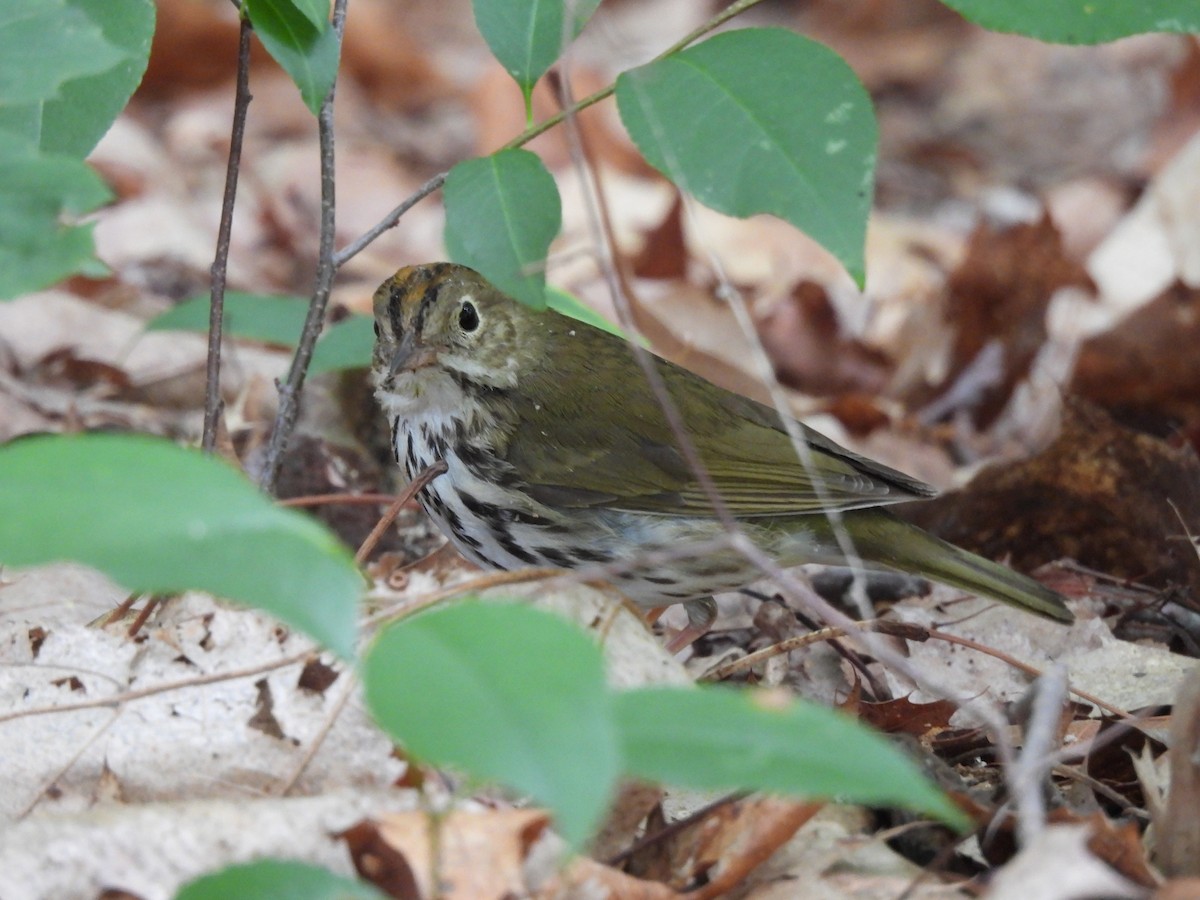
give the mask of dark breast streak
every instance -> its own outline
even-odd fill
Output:
[[[543,515],[531,506],[511,468],[494,452],[479,443],[465,441],[460,422],[453,429],[435,428],[428,423],[396,423],[393,446],[410,482],[438,459],[445,459],[450,471],[433,479],[417,496],[426,512],[467,558],[487,568],[508,570],[532,565],[572,569],[613,560],[612,548],[599,545],[597,531],[586,522],[576,522],[547,508]]]
[[[451,470],[433,480],[416,495],[425,511],[468,559],[487,568],[507,570],[524,566],[548,564],[513,534],[515,524],[538,527],[552,524],[549,520],[502,502],[504,493],[512,489],[500,484],[499,472],[504,467],[502,461],[487,449],[456,440],[462,435],[459,429],[452,434],[424,423],[414,427],[400,428],[398,421],[393,444],[399,459],[403,443],[403,464],[409,483],[438,459],[444,459]]]

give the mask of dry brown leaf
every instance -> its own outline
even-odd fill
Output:
[[[1048,188],[1044,197],[1045,207],[1059,232],[1065,254],[1073,260],[1084,260],[1111,231],[1129,207],[1129,190],[1124,183],[1112,178],[1081,177]]]
[[[132,385],[128,374],[117,366],[81,356],[71,347],[62,347],[50,352],[40,359],[24,374],[27,379],[69,388],[103,397],[119,395],[129,390]]]
[[[937,144],[956,146],[975,161],[980,182],[1044,186],[1083,174],[1140,175],[1141,148],[1167,105],[1167,82],[1175,66],[1184,58],[1187,39],[1176,35],[1149,35],[1092,48],[1060,45],[980,29],[958,43],[958,49],[941,75],[934,107],[925,119],[925,130]]]
[[[801,7],[801,31],[835,50],[849,63],[859,77],[873,92],[907,87],[918,88],[943,75],[948,61],[961,49],[963,41],[973,30],[968,22],[939,3],[910,0],[867,0],[850,4],[832,2],[806,4]]]
[[[1197,214],[1197,198],[1200,194],[1200,137],[1194,135],[1155,177],[1135,206],[1118,224],[1087,261],[1088,270],[1099,289],[1100,301],[1109,321],[1128,314],[1164,291],[1177,281],[1193,287],[1200,285],[1200,254],[1197,250],[1200,218]]]
[[[889,415],[877,405],[873,397],[856,393],[847,393],[834,398],[826,404],[825,408],[828,413],[836,418],[846,429],[848,433],[858,438],[863,438],[876,430],[884,427],[892,421]]]
[[[624,850],[632,844],[641,825],[662,800],[665,791],[658,785],[641,781],[629,780],[621,785],[600,829],[592,840],[589,849],[591,855],[600,859],[609,859]]]
[[[451,95],[451,87],[429,58],[425,42],[416,39],[406,28],[403,11],[391,0],[358,0],[346,20],[339,79],[349,76],[363,88],[372,102],[384,110],[405,112],[418,111]]]
[[[340,671],[317,658],[314,658],[305,664],[297,681],[297,686],[302,690],[318,694],[324,694],[341,675]]]
[[[908,400],[927,406],[943,406],[940,417],[958,409],[968,409],[977,423],[987,425],[1003,408],[1015,386],[1024,378],[1046,338],[1045,312],[1051,296],[1061,288],[1072,286],[1087,288],[1092,284],[1081,266],[1064,255],[1056,227],[1047,215],[1036,224],[1015,226],[1000,232],[984,224],[972,235],[965,260],[949,277],[945,317],[955,331],[947,375],[941,384]],[[952,407],[942,399],[943,395],[956,396]],[[972,380],[969,388],[958,382]]]
[[[1161,886],[1152,896],[1152,900],[1194,900],[1200,896],[1200,878],[1172,879]]]
[[[705,876],[705,886],[686,895],[691,900],[708,900],[720,897],[740,884],[749,874],[789,840],[805,823],[824,807],[824,801],[802,802],[762,796],[734,804],[734,816],[720,821],[719,827],[700,829],[694,851],[695,874]]]
[[[624,861],[624,870],[631,875],[648,882],[666,884],[671,882],[676,866],[672,857],[674,846],[672,841],[655,839],[657,835],[663,835],[670,826],[663,808],[661,804],[650,811],[646,818],[643,830],[645,838],[629,850]],[[723,808],[712,811],[716,814],[720,814]]]
[[[475,124],[475,149],[479,156],[495,152],[514,138],[524,127],[525,111],[522,93],[510,74],[489,54],[467,97]],[[659,177],[635,150],[616,124],[608,109],[595,105],[579,113],[576,120],[583,140],[592,159],[625,173],[650,177]],[[566,130],[559,128],[541,135],[524,146],[540,155],[551,171],[569,165],[572,158]],[[553,77],[538,81],[533,90],[532,101],[535,121],[544,119],[561,111],[561,96],[556,93]],[[599,72],[576,64],[571,70],[573,95],[578,99],[604,88],[609,83]]]
[[[739,884],[755,869],[791,838],[797,830],[824,806],[824,802],[800,802],[768,797],[756,797],[718,805],[701,818],[659,842],[647,846],[630,861],[629,870],[640,877],[661,881],[681,890],[698,883],[705,886],[686,894],[694,900],[719,897]],[[647,825],[648,835],[665,824],[660,820]]]
[[[1176,282],[1160,295],[1119,322],[1113,328],[1088,340],[1081,348],[1069,391],[1107,408],[1119,421],[1163,437],[1181,428],[1200,437],[1200,355],[1179,349],[1200,345],[1200,290]]]
[[[641,278],[670,280],[686,278],[689,256],[684,234],[682,221],[683,203],[681,195],[675,190],[673,203],[659,224],[646,232],[641,249],[631,259],[630,264],[633,274]]]
[[[794,286],[790,294],[771,307],[757,322],[759,333],[781,383],[805,393],[820,396],[836,395],[854,392],[865,395],[874,395],[882,391],[891,375],[892,364],[885,354],[846,333],[824,287],[812,281],[803,281]]]
[[[346,21],[339,77],[356,80],[377,104],[386,109],[406,111],[423,107],[447,94],[447,84],[428,59],[423,44],[412,37],[404,27],[404,19],[387,0],[361,0]],[[148,69],[139,89],[139,95],[160,100],[184,90],[204,89],[233,80],[239,30],[236,10],[219,0],[158,0],[155,32]],[[251,42],[251,60],[254,67],[275,66],[260,41]]]
[[[550,881],[533,895],[536,900],[572,900],[583,897],[593,900],[675,900],[683,895],[665,885],[656,882],[639,879],[590,859],[580,858],[573,861],[561,876]]]
[[[958,708],[958,704],[946,700],[927,703],[915,703],[905,696],[894,699],[878,702],[860,702],[856,710],[858,717],[867,724],[886,733],[899,733],[912,735],[925,743],[932,737],[949,728],[949,721]]]
[[[1145,170],[1150,173],[1158,172],[1197,132],[1200,122],[1196,116],[1200,106],[1200,47],[1194,39],[1186,43],[1185,55],[1171,73],[1169,108],[1158,120],[1151,138],[1151,145],[1145,156]]]
[[[274,738],[286,741],[287,738],[273,712],[274,702],[269,682],[264,678],[254,683],[257,693],[256,707],[255,712],[247,722],[248,727]]]
[[[1188,534],[1200,534],[1200,462],[1189,448],[1178,450],[1154,438],[1121,428],[1100,410],[1079,402],[1066,407],[1060,435],[1048,448],[1028,460],[984,469],[965,489],[907,508],[906,517],[946,539],[993,559],[1010,557],[1014,568],[1028,572],[1052,560],[1068,557],[1099,571],[1159,588],[1184,587],[1189,589],[1182,599],[1200,597],[1200,562]]]
[[[403,852],[382,835],[378,822],[362,821],[337,835],[345,841],[351,857],[360,876],[391,896],[403,900],[419,900],[422,896],[413,867]]]
[[[1160,880],[1147,866],[1139,825],[1132,821],[1114,822],[1097,813],[1088,818],[1092,831],[1088,841],[1088,849],[1098,858],[1106,862],[1115,870],[1136,884],[1152,888]]]
[[[156,21],[148,66],[138,90],[139,96],[159,99],[171,96],[181,90],[211,87],[232,80],[234,72],[231,62],[236,59],[239,28],[237,10],[217,0],[160,0],[156,4]],[[259,41],[252,41],[252,60],[259,65],[271,59]]]
[[[1136,770],[1136,759],[1144,754],[1158,756],[1165,750],[1162,745],[1143,731],[1130,726],[1123,721],[1115,721],[1106,717],[1097,732],[1097,741],[1088,752],[1084,767],[1088,776],[1105,785],[1127,800],[1135,808],[1144,809],[1147,805],[1141,781]]]
[[[358,825],[347,836],[360,875],[388,891],[387,885],[375,881],[376,873],[385,873],[389,882],[405,886],[411,882],[418,891],[406,896],[433,897],[431,872],[438,872],[438,896],[451,900],[485,900],[527,895],[529,891],[522,869],[530,848],[548,826],[549,818],[543,810],[527,810],[453,811],[439,818],[423,812],[401,813]],[[434,868],[432,836],[436,829],[438,861]]]

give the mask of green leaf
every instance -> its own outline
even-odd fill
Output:
[[[110,196],[108,188],[94,171],[78,159],[60,155],[42,155],[26,143],[10,135],[0,132],[0,222],[0,299],[8,299],[49,285],[87,265],[93,258],[92,225],[76,226],[69,221],[107,201]]]
[[[311,375],[337,370],[370,367],[374,341],[374,320],[372,316],[362,315],[353,315],[330,327],[318,341],[315,347],[309,370]]]
[[[869,96],[847,64],[828,48],[784,29],[758,28],[724,33],[664,59],[620,74],[615,90],[622,121],[637,146],[651,164],[706,205],[731,216],[772,213],[800,228],[838,257],[861,286],[864,279],[864,242],[873,189],[877,128]]]
[[[581,631],[553,615],[514,604],[467,602],[418,616],[385,629],[367,653],[362,670],[367,702],[378,722],[417,756],[437,764],[455,766],[479,778],[498,781],[530,795],[553,810],[559,832],[576,848],[588,837],[607,805],[619,771],[618,747],[600,651]]]
[[[568,43],[576,38],[599,5],[600,0],[474,0],[473,7],[477,26],[494,55],[519,85],[526,99],[527,112],[533,86],[560,56]],[[568,6],[573,14],[569,22],[564,22],[564,13]]]
[[[155,23],[155,6],[153,0],[68,0],[72,6],[85,12],[101,29],[105,39],[120,49],[124,57],[114,66],[97,74],[76,78],[61,85],[57,98],[47,101],[43,107],[40,145],[43,150],[82,157],[90,153],[128,102],[141,80],[147,65]]]
[[[841,713],[808,703],[793,702],[781,707],[764,705],[754,694],[719,688],[647,688],[618,694],[615,707],[624,745],[627,772],[636,776],[699,789],[750,789],[860,802],[893,804],[931,814],[956,826],[965,823],[961,814],[925,777],[911,760],[885,739]]]
[[[324,22],[318,27],[296,7],[295,0],[244,0],[243,8],[248,15],[264,47],[296,83],[308,108],[317,115],[336,78],[339,56],[339,47],[336,34],[330,23]]]
[[[224,304],[224,335],[229,338],[250,340],[293,348],[297,345],[307,313],[308,301],[301,297],[252,294],[232,291],[226,293]],[[346,319],[328,327],[316,344],[309,369],[310,376],[332,371],[370,366],[374,340],[372,316],[352,315]],[[202,295],[189,298],[146,324],[147,331],[180,330],[208,332],[210,297]]]
[[[561,203],[555,181],[535,153],[513,149],[460,163],[451,170],[444,185],[446,216],[444,240],[451,260],[474,268],[503,291],[537,310],[546,307],[544,262],[550,245],[561,227]]]
[[[261,295],[230,291],[226,293],[224,304],[224,335],[229,338],[250,340],[293,348],[297,345],[307,313],[308,301],[302,297]],[[370,366],[374,340],[372,316],[352,315],[346,319],[327,327],[315,346],[309,369],[310,376],[338,370]],[[176,330],[207,332],[209,325],[210,296],[191,297],[149,321],[146,326],[147,331]]]
[[[33,103],[13,106],[0,105],[0,134],[19,141],[31,149],[36,149],[39,143],[42,129],[42,101]]]
[[[295,9],[310,22],[314,28],[322,29],[329,20],[330,16],[330,0],[292,0]]]
[[[0,107],[17,106],[40,102],[56,96],[59,86],[74,78],[105,72],[122,61],[124,55],[107,40],[100,26],[75,4],[62,0],[6,0],[0,7]]]
[[[370,885],[337,875],[320,867],[296,861],[272,860],[260,860],[252,863],[229,866],[215,873],[203,876],[183,886],[176,895],[176,900],[226,900],[231,897],[240,900],[370,900],[384,900],[384,895]]]
[[[262,295],[230,291],[226,293],[223,306],[223,331],[227,337],[295,347],[299,340],[308,309],[308,301],[302,297]],[[209,328],[210,296],[201,295],[189,298],[151,320],[146,326],[146,330],[183,330],[207,332]]]
[[[942,0],[965,17],[989,29],[1020,34],[1046,41],[1070,44],[1095,44],[1147,32],[1200,33],[1200,5],[1192,0],[1052,0]]]
[[[305,515],[276,506],[239,472],[215,458],[146,436],[88,434],[30,437],[0,447],[0,560],[6,565],[36,565],[58,560],[75,560],[99,569],[131,589],[165,592],[197,589],[258,607],[306,633],[348,660],[353,658],[356,629],[356,605],[365,584],[345,548],[324,528]]]

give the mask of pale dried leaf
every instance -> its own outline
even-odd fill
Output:
[[[988,896],[994,900],[1083,900],[1090,897],[1102,896],[1114,900],[1144,898],[1149,892],[1123,878],[1089,851],[1090,828],[1086,826],[1054,826],[1041,832],[1036,841],[999,870],[991,882]]]
[[[411,812],[381,817],[376,823],[381,837],[404,856],[423,896],[434,896],[431,873],[437,871],[437,895],[452,900],[497,900],[528,894],[523,868],[529,849],[547,827],[549,819],[545,811],[509,809],[474,812],[456,811],[434,818],[427,812]],[[435,832],[438,857],[435,870],[433,854]]]
[[[1193,138],[1160,173],[1135,207],[1097,248],[1089,259],[1088,269],[1099,289],[1101,303],[1089,324],[1089,333],[1094,334],[1112,327],[1118,320],[1161,293],[1177,280],[1191,287],[1200,286],[1200,160],[1200,140],[1199,136]]]

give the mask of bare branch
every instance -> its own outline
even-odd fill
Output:
[[[396,497],[359,548],[355,556],[355,561],[360,567],[370,555],[387,529],[395,520],[402,508],[433,480],[448,470],[445,460],[439,459],[419,473],[402,493]]]
[[[286,796],[292,791],[324,743],[349,701],[354,695],[358,685],[358,678],[352,673],[346,673],[346,682],[341,694],[331,707],[317,732],[309,741],[308,747],[289,775],[273,789],[272,793],[278,796]]]
[[[374,226],[334,256],[335,266],[340,267],[385,232],[398,224],[400,218],[418,202],[443,186],[447,173],[443,172],[430,179],[384,217]],[[558,125],[571,116],[610,97],[615,91],[614,83],[577,102],[572,103],[554,115],[530,127],[504,145],[503,149],[516,149]],[[738,0],[656,56],[653,61],[657,61],[677,52],[763,0]]]
[[[316,342],[324,326],[325,314],[336,269],[333,258],[335,222],[334,123],[335,78],[323,102],[318,116],[321,178],[321,215],[317,270],[313,292],[305,322],[286,382],[279,386],[280,403],[258,479],[261,487],[273,494],[286,447],[298,419],[300,395]],[[343,37],[347,0],[335,0],[332,23],[339,48]]]
[[[1067,697],[1068,684],[1066,668],[1057,663],[1035,684],[1032,706],[1026,726],[1022,752],[1005,774],[1017,811],[1017,830],[1020,847],[1029,847],[1046,825],[1046,799],[1043,788],[1056,761],[1057,740],[1056,735],[1058,721]]]
[[[346,247],[334,254],[332,263],[339,268],[385,232],[398,224],[401,217],[418,202],[442,187],[449,172],[443,172],[432,177],[413,193],[392,210],[378,223]]]
[[[232,224],[248,106],[252,98],[248,86],[250,55],[251,27],[248,17],[241,15],[234,109],[232,119],[231,138],[215,255],[211,270],[210,321],[206,371],[206,389],[202,447],[207,452],[213,451],[222,405],[220,395],[220,361],[223,327],[223,309]]]
[[[215,672],[171,682],[162,683],[120,693],[76,702],[51,706],[12,710],[0,714],[0,723],[38,716],[104,708],[118,708],[127,703],[168,692],[210,684],[252,677],[300,663],[317,654],[317,650],[311,648],[301,652],[269,662],[234,670]]]

